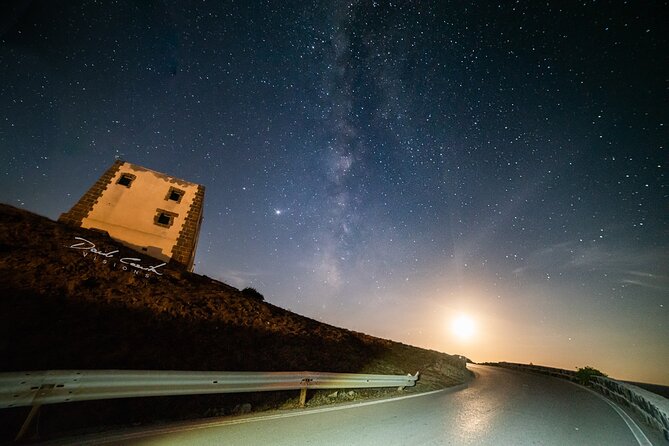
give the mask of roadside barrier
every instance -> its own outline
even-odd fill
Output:
[[[300,390],[300,406],[304,406],[308,389],[340,389],[397,387],[401,389],[415,385],[419,375],[388,375],[310,372],[220,372],[178,371],[83,370],[79,371],[45,371],[0,373],[0,409],[14,407],[33,406],[15,440],[19,440],[24,436],[42,405],[80,401],[136,397],[165,396],[296,390]]]

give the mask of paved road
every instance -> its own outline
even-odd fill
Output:
[[[473,366],[477,377],[465,387],[387,402],[361,405],[341,410],[330,407],[296,412],[278,412],[262,416],[193,423],[156,431],[148,436],[138,437],[132,434],[110,439],[113,444],[154,445],[384,445],[635,445],[639,444],[629,427],[613,407],[596,395],[571,383],[553,378],[494,367]]]

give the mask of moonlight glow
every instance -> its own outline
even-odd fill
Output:
[[[453,320],[451,327],[453,334],[459,338],[464,340],[469,339],[474,335],[475,331],[475,325],[472,319],[465,315],[460,315]]]

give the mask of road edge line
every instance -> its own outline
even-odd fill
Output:
[[[648,438],[635,421],[615,403],[601,394],[584,386],[571,382],[575,385],[582,388],[603,400],[615,410],[618,415],[622,418],[630,430],[640,446],[653,446],[653,443]]]

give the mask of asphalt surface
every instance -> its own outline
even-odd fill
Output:
[[[75,444],[176,445],[443,445],[627,445],[651,444],[638,439],[618,411],[604,399],[582,387],[554,378],[494,367],[472,366],[476,376],[468,385],[453,389],[382,402],[366,402],[345,408],[327,407],[300,411],[277,412],[238,418],[223,418],[157,428],[152,431],[118,433],[107,438],[79,439]]]

